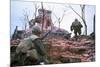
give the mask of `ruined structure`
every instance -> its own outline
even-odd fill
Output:
[[[29,23],[30,26],[28,27],[33,28],[31,27],[35,25],[39,26],[42,31],[45,32],[52,29],[53,25],[51,17],[51,13],[53,13],[49,10],[43,9],[38,9],[38,16],[35,17],[35,19],[30,20]]]

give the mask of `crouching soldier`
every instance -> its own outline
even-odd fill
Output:
[[[71,31],[72,31],[74,30],[75,38],[78,34],[81,35],[81,28],[83,27],[82,24],[77,20],[79,19],[74,19],[76,20],[72,23],[71,27]]]
[[[23,61],[21,63],[22,65],[29,64],[41,64],[39,63],[44,62],[46,65],[48,62],[46,54],[45,48],[42,42],[41,43],[41,39],[39,37],[41,32],[39,27],[35,26],[34,26],[32,31],[32,35],[27,38],[25,38],[21,41],[16,49],[16,56],[17,54],[20,58],[20,61]],[[28,62],[31,61],[31,63]]]

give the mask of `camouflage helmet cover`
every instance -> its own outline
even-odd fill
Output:
[[[33,26],[32,29],[32,33],[41,33],[41,31],[39,27],[37,26]]]
[[[79,20],[75,18],[75,21],[77,21]]]

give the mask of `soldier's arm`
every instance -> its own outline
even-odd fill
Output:
[[[83,26],[81,23],[82,22],[79,22],[80,24],[81,29]]]
[[[40,39],[38,38],[37,40],[36,38],[33,42],[35,46],[38,53],[42,55],[46,55],[46,53],[44,45]]]
[[[83,27],[82,23],[81,26],[82,27]]]

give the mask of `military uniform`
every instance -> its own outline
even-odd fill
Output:
[[[77,32],[80,36],[81,32],[81,28],[83,27],[81,23],[76,19],[75,20],[72,24],[71,27],[71,31],[75,30],[74,31],[75,36],[77,36]]]
[[[29,51],[29,50],[33,49],[34,51],[35,47],[33,42],[32,44],[32,40],[34,40],[38,38],[40,38],[35,35],[33,35],[29,37],[22,40],[19,44],[16,49],[16,53],[20,53],[20,52],[24,53],[28,53]]]
[[[43,44],[38,36],[33,34],[34,35],[32,35],[27,38],[25,38],[21,41],[16,49],[16,54],[20,54],[20,53],[25,55],[26,59],[28,57],[32,59],[30,60],[34,59],[32,60],[36,60],[40,62],[44,62],[47,63],[48,62],[46,58],[46,54],[45,49]],[[38,30],[37,29],[33,29],[36,30],[33,32],[38,32]]]

